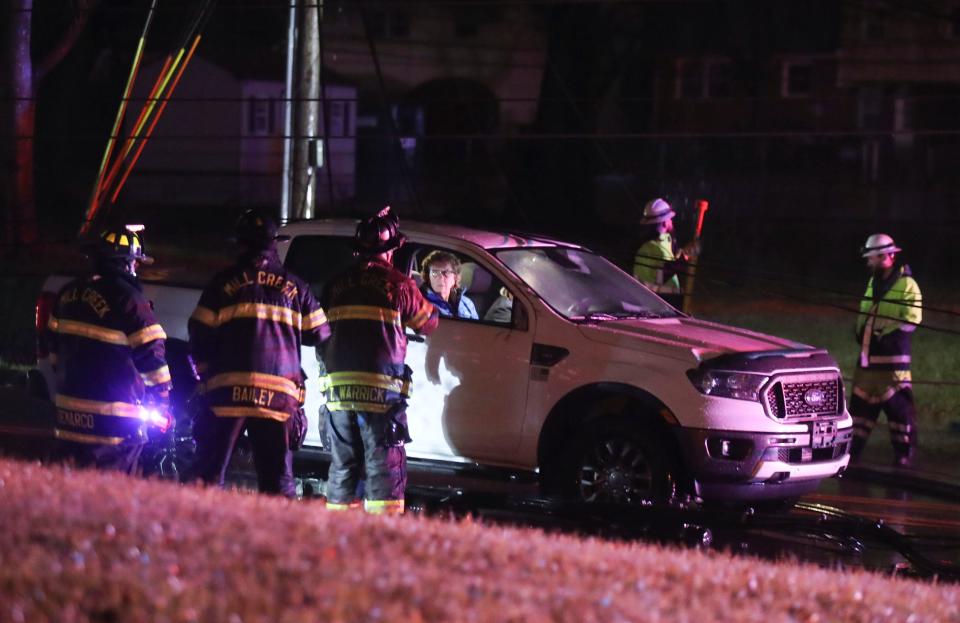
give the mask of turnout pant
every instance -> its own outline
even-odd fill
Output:
[[[854,421],[854,435],[851,450],[851,459],[857,459],[863,450],[882,410],[886,415],[896,464],[906,466],[912,462],[915,454],[918,434],[916,422],[916,411],[911,387],[902,387],[886,400],[871,402],[855,394],[850,399],[849,410]]]
[[[292,418],[282,422],[268,418],[246,417],[218,417],[209,411],[202,414],[195,423],[195,436],[197,443],[197,462],[195,470],[196,477],[207,483],[223,486],[227,469],[240,436],[245,430],[251,445],[259,492],[280,495],[290,498],[296,497],[296,487],[292,467],[293,457],[289,442],[289,430]]]
[[[409,440],[406,424],[405,403],[395,405],[388,413],[374,413],[359,411],[329,411],[328,432],[331,455],[327,492],[327,508],[339,510],[356,506],[359,501],[357,492],[361,476],[365,474],[363,509],[372,513],[403,513],[404,497],[407,479],[404,443]]]

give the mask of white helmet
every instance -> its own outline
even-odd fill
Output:
[[[660,198],[655,198],[645,205],[643,216],[640,221],[640,225],[647,225],[659,223],[666,221],[676,215],[669,204],[664,200]]]
[[[878,233],[869,236],[861,251],[863,258],[879,255],[896,253],[902,251],[896,245],[893,239],[888,235],[882,233]]]

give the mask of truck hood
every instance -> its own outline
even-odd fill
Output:
[[[706,360],[723,354],[766,351],[781,351],[787,349],[809,349],[809,346],[790,340],[717,323],[687,317],[663,319],[631,319],[583,324],[579,326],[581,333],[589,340],[626,348],[659,352],[665,355],[683,359],[692,359],[697,362]]]

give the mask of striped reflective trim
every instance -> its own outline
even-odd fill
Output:
[[[140,375],[146,386],[154,386],[166,384],[171,382],[171,375],[168,366],[165,365],[157,369],[149,372],[141,372]]]
[[[166,339],[166,335],[160,324],[152,324],[134,333],[128,335],[128,341],[130,346],[134,348],[159,339]]]
[[[400,314],[395,310],[390,309],[377,306],[355,305],[345,305],[336,307],[328,311],[327,318],[329,322],[334,322],[344,320],[366,320],[375,321],[390,325],[402,326]]]
[[[216,312],[204,307],[198,306],[191,315],[191,319],[210,327],[215,328],[237,318],[253,318],[283,323],[301,329],[302,319],[299,313],[286,307],[257,303],[240,303],[235,305],[226,307]],[[319,322],[314,326],[319,326],[323,322]],[[315,323],[319,317],[312,319]]]
[[[328,500],[325,504],[326,510],[337,511],[358,510],[363,507],[360,501],[356,501],[348,503],[333,503]]]
[[[388,404],[347,401],[340,401],[338,402],[327,402],[326,405],[328,409],[336,411],[360,411],[376,413],[386,413],[393,406]]]
[[[370,514],[403,514],[405,501],[402,499],[398,500],[364,500],[364,510]]]
[[[912,429],[911,425],[906,424],[902,424],[897,422],[888,421],[888,427],[892,430],[894,430],[905,433],[909,433]]]
[[[290,417],[290,413],[268,409],[263,407],[245,406],[215,406],[211,409],[217,417],[255,417],[271,419],[284,422]]]
[[[891,431],[891,438],[892,442],[899,442],[909,444],[910,440],[910,436],[906,434],[895,434]]]
[[[93,444],[118,445],[124,442],[126,438],[120,437],[112,437],[84,434],[58,429],[54,430],[54,438],[83,443]]]
[[[278,391],[299,400],[301,392],[297,384],[291,380],[284,377],[258,372],[232,372],[217,374],[206,382],[206,391],[226,386],[243,385]]]
[[[50,326],[51,330],[61,334],[69,334],[115,345],[128,346],[128,337],[123,331],[107,329],[93,324],[70,320],[60,320],[55,323],[51,321]]]
[[[253,318],[283,323],[299,329],[302,323],[301,315],[291,309],[279,306],[257,303],[239,303],[239,304],[223,308],[217,315],[216,327],[222,325],[234,319],[241,318]]]
[[[425,299],[418,310],[410,319],[406,325],[412,329],[417,330],[423,327],[433,314],[435,311],[435,307],[432,303]]]
[[[349,372],[336,372],[328,374],[321,382],[324,388],[352,385],[359,385],[379,388],[408,395],[410,385],[410,381],[379,373],[347,371]]]
[[[870,364],[879,364],[902,363],[911,363],[911,355],[896,355],[894,356],[869,356],[868,360]]]
[[[107,402],[76,398],[64,395],[57,395],[55,401],[57,407],[65,410],[119,417],[135,418],[140,419],[141,415],[140,409],[137,405],[123,402]]]
[[[318,309],[303,318],[302,325],[302,330],[311,330],[327,323],[327,318],[323,309]]]
[[[205,307],[197,306],[191,316],[190,319],[210,327],[217,327],[217,314],[213,311]]]

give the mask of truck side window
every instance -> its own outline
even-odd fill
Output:
[[[424,245],[407,245],[409,256],[403,264],[409,267],[410,274],[424,292],[429,285],[429,275],[425,274],[423,262],[433,251],[441,251],[455,256],[461,262],[459,274],[462,292],[475,306],[478,318],[463,318],[457,319],[469,322],[478,322],[512,325],[512,306],[513,296],[500,280],[482,265],[469,256],[462,253],[443,248]]]
[[[352,237],[336,236],[296,236],[292,241],[284,262],[286,267],[292,272],[306,281],[315,295],[319,298],[326,283],[340,273],[346,270],[356,261]]]

